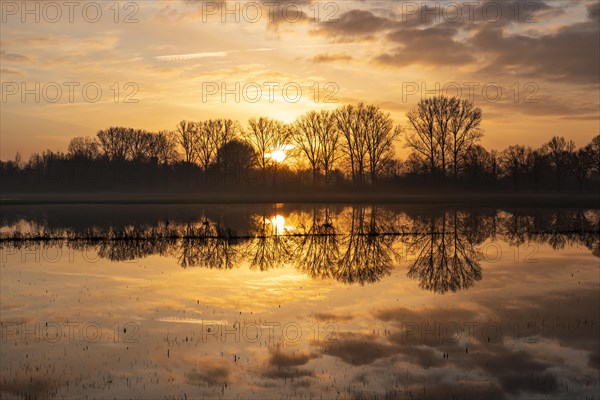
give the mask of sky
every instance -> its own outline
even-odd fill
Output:
[[[380,105],[399,124],[408,128],[406,113],[424,97],[441,94],[471,99],[483,111],[484,147],[500,150],[515,143],[538,147],[555,135],[564,136],[582,147],[600,132],[600,3],[596,1],[479,1],[467,2],[331,1],[294,0],[276,1],[186,1],[50,2],[1,0],[0,76],[1,86],[0,160],[13,159],[18,150],[25,159],[32,153],[48,149],[65,151],[71,136],[94,136],[98,130],[121,125],[153,131],[174,130],[178,121],[228,117],[245,124],[251,116],[266,116],[289,122],[308,110],[333,109],[344,104],[364,102]],[[401,141],[398,152],[404,155]]]

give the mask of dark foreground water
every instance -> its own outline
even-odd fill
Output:
[[[183,206],[170,205],[3,206],[0,221],[2,264],[0,278],[1,305],[0,398],[325,398],[329,399],[362,398],[436,399],[445,398],[598,398],[600,359],[599,327],[600,281],[600,210],[564,209],[469,209],[436,207],[323,205]]]

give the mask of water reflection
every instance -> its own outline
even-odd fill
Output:
[[[441,293],[466,289],[482,278],[482,271],[480,262],[483,257],[481,251],[476,247],[486,239],[485,235],[477,235],[473,232],[485,232],[481,227],[481,218],[472,218],[471,213],[453,210],[443,214],[416,218],[414,222],[415,232],[408,240],[409,249],[416,254],[416,259],[409,269],[408,276],[419,281],[422,288]]]
[[[371,206],[272,206],[164,208],[162,213],[122,212],[116,219],[103,210],[70,215],[64,221],[43,206],[30,211],[5,209],[0,217],[2,258],[1,291],[2,331],[0,393],[1,398],[336,398],[345,399],[408,398],[423,399],[458,398],[592,398],[598,391],[600,366],[598,304],[599,210],[481,209],[442,208],[432,209],[377,205]],[[48,261],[60,248],[74,250],[57,262]],[[537,246],[537,264],[521,263]],[[499,259],[495,249],[512,247]],[[63,338],[54,338],[57,327],[62,329]],[[92,337],[97,328],[103,332],[99,340]]]
[[[154,224],[146,224],[103,226],[54,226],[41,220],[4,216],[0,246],[8,248],[36,248],[61,245],[78,250],[96,251],[99,257],[115,261],[136,260],[152,255],[173,255],[182,268],[198,267],[214,269],[232,269],[247,262],[251,270],[266,271],[290,265],[312,278],[331,279],[348,284],[365,284],[377,282],[402,263],[407,265],[407,276],[417,281],[422,289],[439,293],[454,292],[469,288],[482,279],[483,244],[501,239],[515,246],[534,243],[546,243],[556,250],[578,244],[590,249],[595,256],[600,257],[600,219],[598,210],[467,210],[455,209],[420,211],[397,209],[380,206],[362,206],[344,207],[314,206],[297,209],[251,212],[241,220],[249,221],[240,231],[203,211],[201,217],[191,217],[184,221],[158,221]]]

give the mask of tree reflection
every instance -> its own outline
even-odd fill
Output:
[[[352,208],[350,229],[348,235],[344,236],[343,245],[344,250],[334,271],[334,276],[338,281],[346,283],[372,283],[391,273],[393,257],[398,255],[393,247],[395,237],[390,235],[391,229],[390,225],[384,217],[378,218],[378,208],[372,207],[368,210],[360,206]]]
[[[231,269],[247,262],[251,269],[264,271],[289,265],[313,278],[332,279],[348,284],[375,283],[391,272],[398,257],[395,244],[402,237],[415,258],[406,275],[419,281],[420,287],[438,293],[454,292],[470,287],[482,278],[480,245],[487,240],[504,239],[511,247],[531,243],[545,243],[558,250],[577,244],[587,247],[595,257],[600,257],[600,213],[596,210],[535,209],[531,210],[452,210],[425,214],[422,210],[412,215],[382,207],[360,206],[341,208],[334,212],[327,206],[318,206],[294,214],[299,221],[293,230],[285,224],[286,217],[278,215],[253,214],[250,231],[243,235],[206,217],[200,223],[196,220],[188,223],[126,226],[111,228],[92,226],[85,228],[55,228],[33,221],[25,232],[18,226],[9,231],[4,226],[0,232],[0,249],[23,249],[35,251],[62,246],[81,251],[95,251],[99,257],[114,261],[128,261],[153,255],[172,256],[182,268],[197,267],[219,269]]]
[[[482,257],[480,251],[476,249],[474,239],[469,233],[469,225],[464,213],[456,211],[451,211],[440,216],[433,215],[415,220],[415,234],[409,241],[409,250],[417,256],[407,274],[410,278],[419,280],[421,288],[438,293],[454,292],[471,287],[474,283],[482,279],[482,270],[479,262]]]
[[[286,234],[281,215],[269,219],[265,214],[254,218],[254,238],[249,241],[246,251],[249,256],[249,263],[252,270],[266,271],[274,268],[278,268],[291,261],[292,250],[291,245],[293,240]]]
[[[306,273],[313,278],[333,278],[335,274],[335,266],[340,262],[339,239],[336,228],[331,221],[329,207],[322,211],[315,207],[312,212],[312,221],[306,232],[306,234],[300,237],[296,253],[298,256],[297,269],[302,272]]]
[[[503,220],[503,226],[504,236],[511,245],[518,246],[528,242],[546,243],[556,250],[564,249],[567,245],[580,244],[591,250],[594,256],[600,257],[600,215],[597,210],[583,210],[579,209],[571,210],[546,210],[527,213],[519,210],[512,210]]]
[[[224,228],[217,224],[212,224],[208,221],[204,221],[201,227],[197,228],[192,225],[188,225],[185,229],[183,236],[179,244],[178,261],[179,265],[185,268],[198,266],[213,269],[232,269],[239,261],[239,253],[238,244],[240,240],[233,231]]]
[[[390,234],[391,230],[386,216],[379,217],[377,207],[353,207],[349,215],[341,215],[337,222],[348,225],[347,232],[339,233],[334,222],[331,217],[329,208],[320,209],[316,208],[312,210],[312,218],[305,234],[301,235],[298,243],[296,268],[314,278],[332,279],[349,284],[357,283],[361,284],[377,282],[384,276],[390,273],[393,268],[392,262],[397,253],[393,247],[395,237]]]

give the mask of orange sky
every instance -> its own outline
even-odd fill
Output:
[[[516,142],[538,147],[553,135],[563,135],[582,146],[599,133],[599,2],[524,1],[520,3],[484,1],[460,3],[370,1],[316,2],[307,0],[271,2],[245,2],[159,1],[113,2],[54,3],[2,1],[0,159],[12,159],[18,150],[25,157],[48,148],[64,151],[70,137],[90,135],[113,124],[153,130],[174,129],[178,120],[229,117],[245,123],[250,116],[265,115],[287,121],[310,109],[330,109],[344,103],[363,101],[377,104],[389,111],[397,122],[406,126],[405,113],[426,95],[443,93],[471,97],[484,112],[485,146],[500,149]]]

